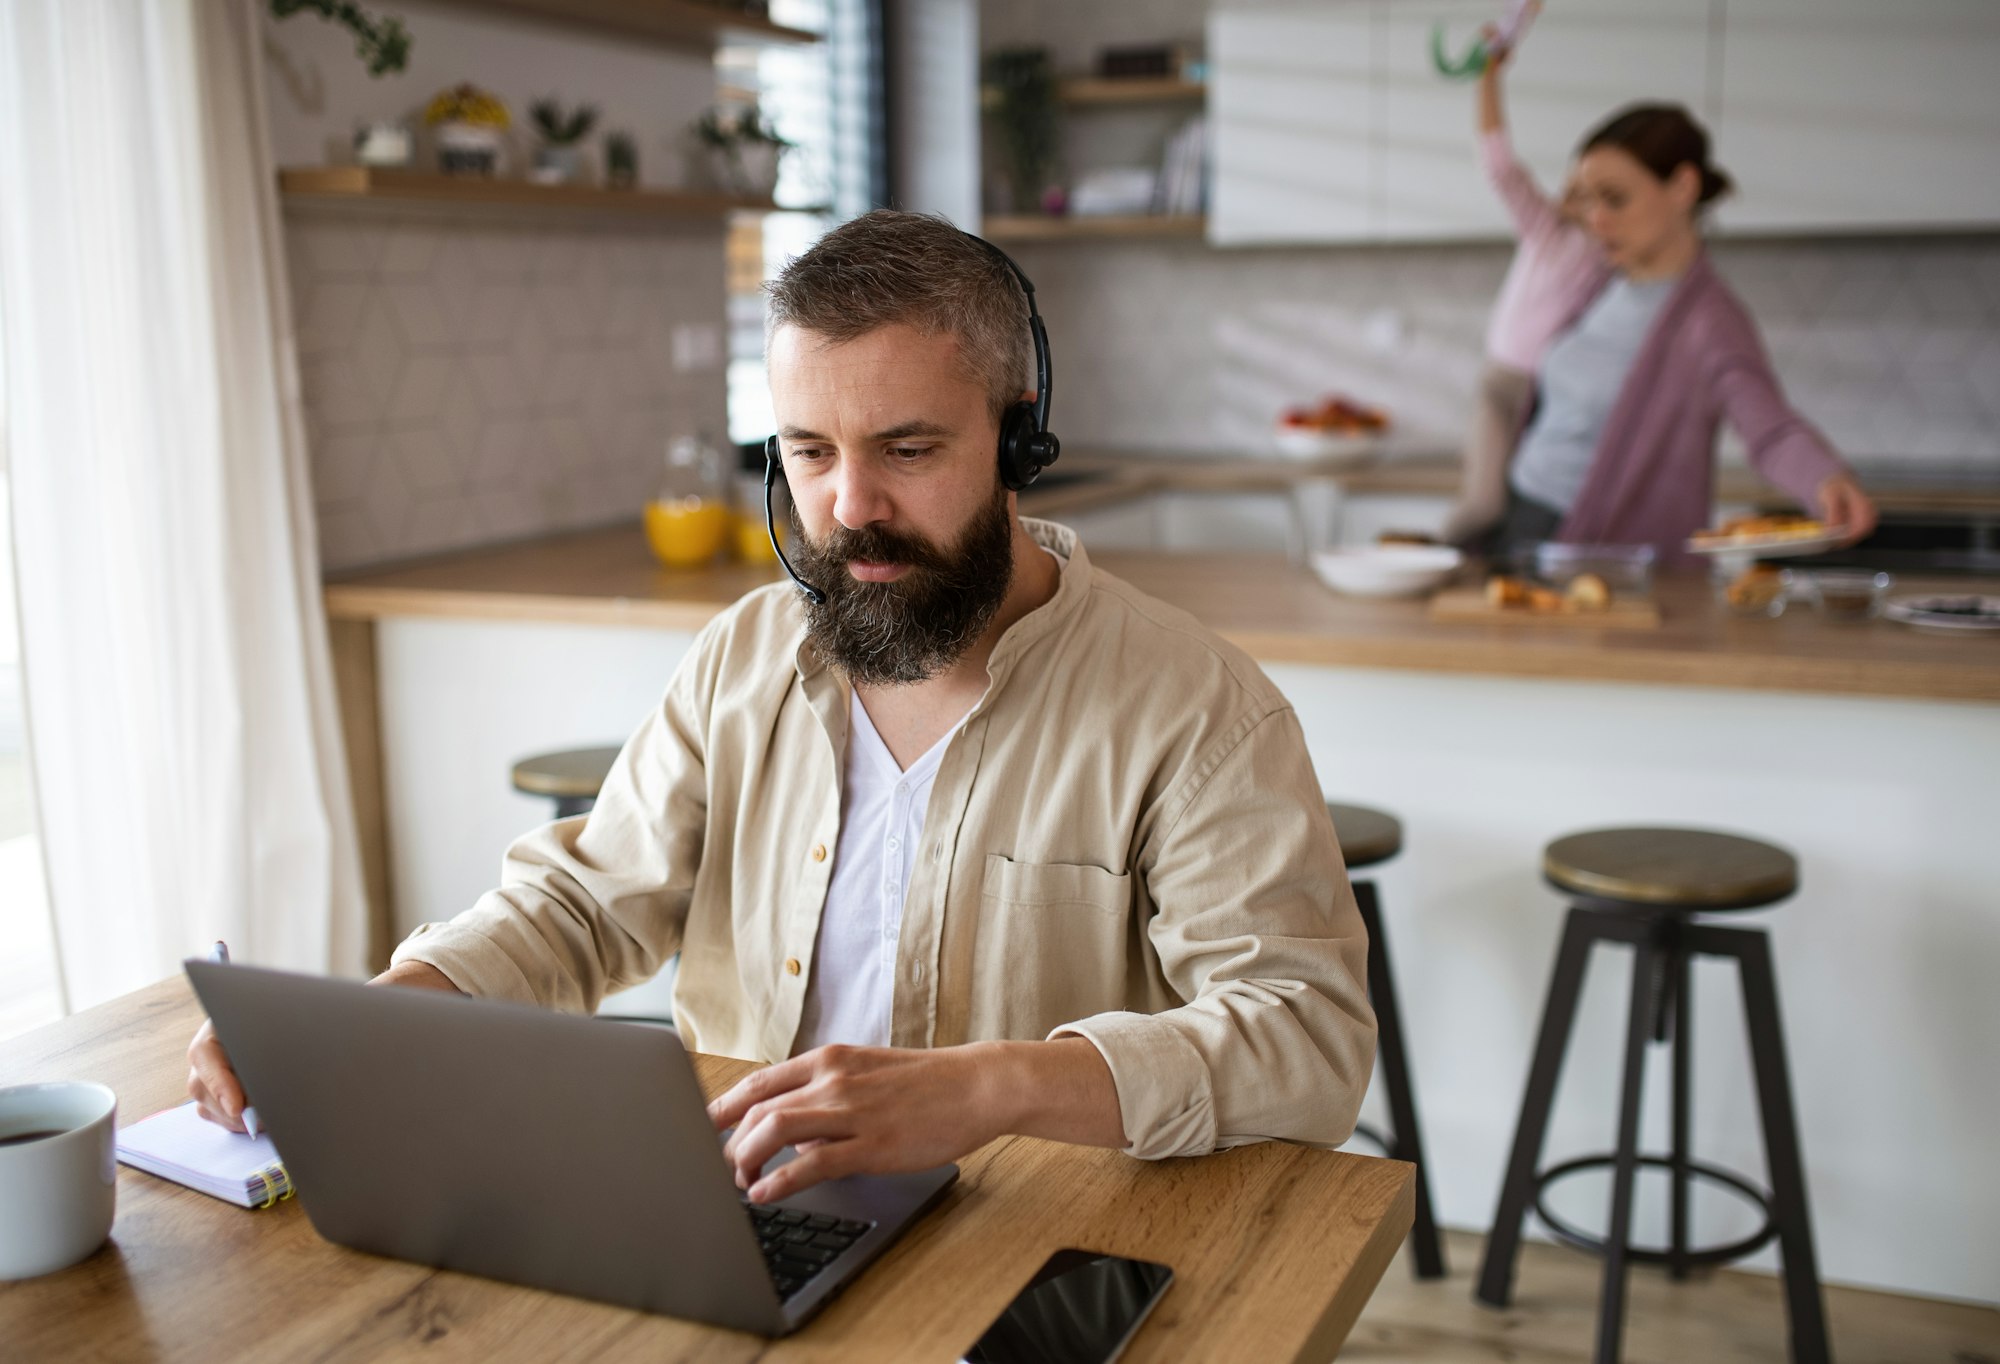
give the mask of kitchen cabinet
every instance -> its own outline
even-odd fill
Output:
[[[1985,226],[2000,223],[2000,177],[1990,173],[2000,122],[1989,73],[2000,56],[2000,8],[1986,0],[1911,0],[1893,7],[1853,0],[1550,0],[1507,73],[1509,125],[1522,158],[1551,190],[1561,182],[1578,141],[1615,109],[1638,101],[1680,102],[1710,126],[1718,160],[1743,189],[1717,217],[1726,232],[1801,232]],[[1499,0],[1344,0],[1313,10],[1222,10],[1211,16],[1210,37],[1216,153],[1211,238],[1218,246],[1486,239],[1508,236],[1508,225],[1479,168],[1475,132],[1476,85],[1438,76],[1430,59],[1430,30],[1443,21],[1455,53],[1500,12]]]
[[[1373,5],[1365,0],[1346,0],[1312,13],[1221,11],[1212,16],[1209,32],[1212,162],[1210,240],[1221,245],[1300,243],[1365,240],[1371,233],[1375,142],[1373,115]]]
[[[2000,101],[1993,70],[2000,57],[2000,7],[1989,0],[1903,0],[1888,6],[1873,0],[1730,0],[1722,17],[1718,161],[1735,177],[1741,192],[1718,210],[1718,224],[1730,232],[1992,227],[2000,217]]]

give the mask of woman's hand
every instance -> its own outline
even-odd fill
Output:
[[[1821,518],[1831,528],[1842,533],[1842,547],[1852,545],[1870,534],[1877,525],[1878,513],[1874,503],[1851,476],[1839,473],[1824,480],[1817,491]]]

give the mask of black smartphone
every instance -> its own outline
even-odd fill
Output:
[[[965,1355],[960,1364],[1113,1364],[1172,1281],[1173,1271],[1166,1265],[1077,1249],[1055,1251]]]

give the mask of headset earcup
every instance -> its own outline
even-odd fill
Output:
[[[1011,404],[1001,418],[998,447],[1000,476],[1005,487],[1015,492],[1031,486],[1052,458],[1043,457],[1042,450],[1055,444],[1054,438],[1037,432],[1034,405],[1027,402]]]

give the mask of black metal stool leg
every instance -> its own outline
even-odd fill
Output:
[[[1416,1165],[1415,1214],[1410,1237],[1418,1279],[1440,1279],[1446,1272],[1438,1231],[1433,1214],[1425,1162],[1394,984],[1374,884],[1365,880],[1352,883],[1355,896],[1369,938],[1366,969],[1369,994],[1377,1017],[1382,1079],[1391,1113],[1392,1133],[1390,1155]]]
[[[1771,1182],[1773,1216],[1776,1220],[1786,1287],[1793,1364],[1827,1364],[1831,1360],[1821,1286],[1817,1272],[1810,1217],[1768,936],[1761,931],[1703,926],[1695,930],[1699,951],[1735,957],[1738,961]]]
[[[1572,907],[1566,920],[1500,1198],[1490,1231],[1475,1297],[1491,1306],[1504,1307],[1510,1302],[1514,1269],[1525,1215],[1535,1196],[1538,1164],[1559,1073],[1574,1020],[1589,949],[1595,940],[1590,911]]]
[[[1651,939],[1635,942],[1620,1111],[1606,1243],[1595,1364],[1614,1364],[1620,1358],[1628,1255],[1638,1159],[1639,1124],[1645,1062],[1654,1024],[1656,974],[1661,951]]]
[[[1675,1281],[1685,1280],[1689,1273],[1689,1162],[1692,1086],[1691,987],[1690,956],[1678,932],[1673,930],[1667,949],[1666,987],[1672,1001],[1672,1093],[1670,1168],[1670,1230],[1669,1275]]]
[[[558,797],[555,801],[555,819],[560,820],[588,813],[594,808],[595,797]]]

